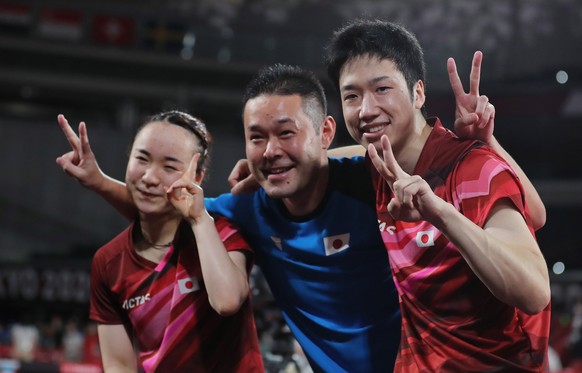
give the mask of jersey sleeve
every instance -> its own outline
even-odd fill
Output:
[[[90,319],[101,324],[109,324],[113,325],[118,324],[123,324],[123,321],[119,311],[112,298],[111,292],[107,282],[105,258],[98,251],[94,257],[91,268],[90,299]]]
[[[481,148],[470,151],[460,162],[454,170],[453,179],[453,200],[456,207],[468,218],[482,228],[496,203],[503,199],[509,200],[522,215],[531,228],[530,222],[526,211],[524,190],[517,176],[511,167],[499,156],[488,148]]]
[[[254,259],[254,252],[241,234],[238,227],[223,216],[214,214],[215,224],[217,230],[220,237],[223,242],[225,247],[228,252],[233,251],[242,251],[247,256],[249,264],[248,269],[252,267]]]

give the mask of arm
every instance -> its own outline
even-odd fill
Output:
[[[365,156],[366,149],[360,145],[354,145],[350,146],[346,146],[330,149],[328,149],[327,154],[329,157],[333,157],[342,158],[342,157],[349,158],[359,156]]]
[[[63,115],[58,115],[58,122],[68,141],[71,146],[72,150],[57,158],[56,162],[66,174],[74,178],[84,187],[97,193],[125,217],[129,220],[135,219],[137,212],[133,203],[126,189],[125,184],[108,176],[102,172],[98,165],[94,154],[91,149],[88,138],[86,125],[83,121],[79,125],[79,137],[73,130],[66,119]]]
[[[137,362],[135,352],[131,341],[123,325],[112,325],[98,324],[98,330],[99,344],[101,353],[104,371],[106,373],[137,373]]]
[[[493,136],[495,109],[493,105],[489,103],[487,96],[479,95],[480,72],[482,60],[482,53],[478,51],[474,54],[470,76],[470,93],[465,93],[462,83],[459,77],[454,59],[449,58],[447,62],[447,68],[450,82],[456,101],[455,124],[455,131],[459,137],[481,140],[492,148],[507,161],[517,174],[525,190],[526,202],[529,208],[534,229],[536,230],[544,226],[546,221],[546,211],[542,200],[532,183],[517,163]]]
[[[245,254],[241,252],[228,252],[218,233],[213,219],[208,213],[204,206],[204,196],[203,189],[198,185],[204,174],[197,175],[196,170],[199,153],[192,158],[188,168],[181,178],[169,187],[167,192],[170,200],[174,206],[190,224],[197,244],[202,271],[211,306],[221,315],[226,316],[236,313],[247,299],[250,289],[247,270],[247,260]]]
[[[498,142],[493,136],[488,145],[495,150],[501,157],[503,157],[516,173],[521,182],[524,189],[526,200],[529,210],[534,230],[538,230],[544,226],[546,222],[546,211],[545,206],[540,196],[532,183],[525,173],[513,158]]]
[[[395,160],[388,138],[383,135],[382,140],[383,159],[379,156],[373,145],[369,146],[368,151],[375,167],[388,183],[396,196],[388,203],[388,210],[394,219],[408,221],[426,220],[440,230],[459,251],[473,271],[496,297],[507,304],[531,314],[539,312],[545,308],[550,300],[549,276],[546,263],[536,242],[519,211],[510,202],[500,201],[493,207],[483,228],[477,225],[461,213],[452,205],[435,195],[426,181],[417,175],[411,176],[405,173]]]

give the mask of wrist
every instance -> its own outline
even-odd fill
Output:
[[[432,225],[442,232],[446,231],[448,226],[454,221],[453,218],[454,214],[458,212],[452,204],[442,201],[442,203],[439,203],[439,207],[430,219],[427,219]]]
[[[204,210],[199,216],[195,217],[191,217],[188,219],[190,224],[192,228],[204,226],[209,225],[214,225],[214,220],[212,216],[210,215],[206,209],[204,209]]]

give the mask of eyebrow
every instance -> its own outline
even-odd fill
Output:
[[[176,158],[168,156],[164,156],[164,161],[167,161],[179,163],[183,164],[184,162]],[[145,155],[149,157],[150,155],[151,157],[151,153],[144,149],[139,149],[139,147],[136,151]]]
[[[392,79],[388,76],[385,75],[383,76],[376,77],[368,81],[367,84],[375,84],[383,80],[389,79],[388,80]],[[351,90],[355,89],[357,85],[355,84],[348,84],[341,87],[341,90]]]
[[[284,117],[274,120],[275,123],[281,125],[289,123],[295,124],[295,121],[293,120],[289,117]],[[259,131],[261,130],[261,126],[258,124],[251,124],[247,126],[247,129],[250,131]]]

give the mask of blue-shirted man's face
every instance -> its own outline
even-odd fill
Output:
[[[321,175],[321,170],[327,163],[327,150],[335,133],[335,122],[328,117],[324,119],[318,134],[309,115],[305,113],[303,98],[299,95],[271,95],[263,94],[247,101],[243,114],[247,158],[251,172],[270,197],[283,199],[288,209],[293,213],[293,206],[309,204],[316,191],[327,186],[327,175]]]

